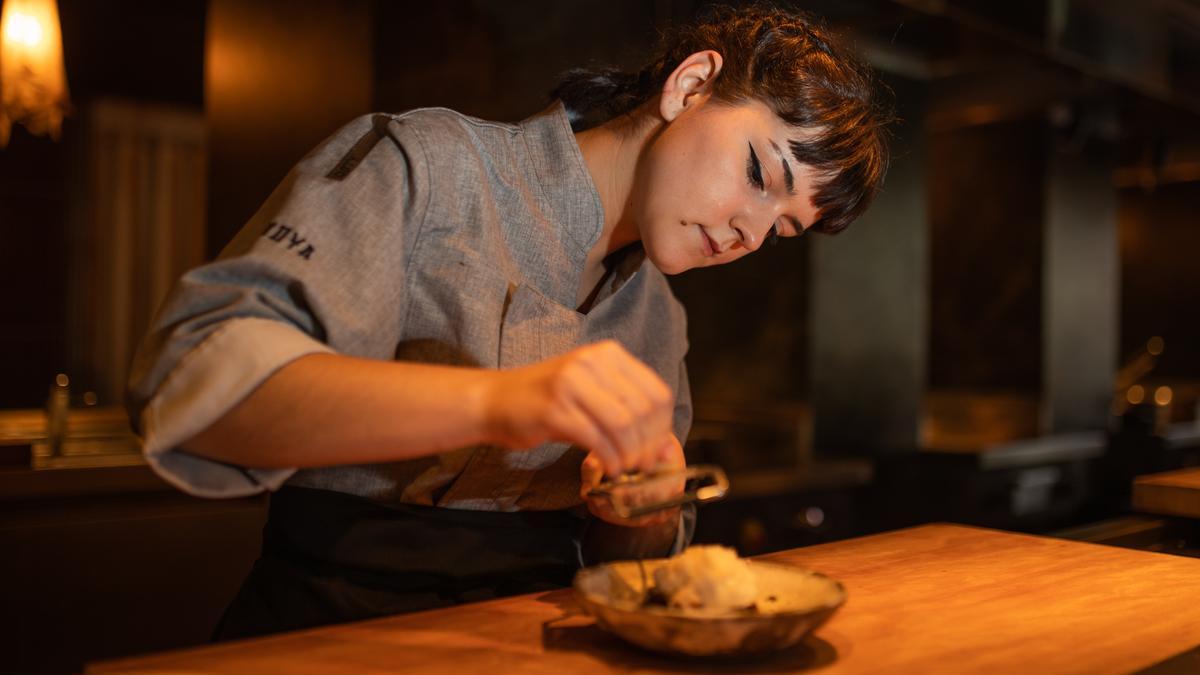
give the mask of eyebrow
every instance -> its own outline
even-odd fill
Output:
[[[790,167],[780,147],[774,141],[769,139],[769,143],[776,153],[783,167],[786,188],[789,195],[795,195],[795,190],[794,177]]]

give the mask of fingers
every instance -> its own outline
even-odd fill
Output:
[[[578,408],[587,415],[617,453],[618,463],[616,472],[606,471],[611,475],[617,475],[623,471],[636,469],[642,462],[642,444],[638,434],[635,416],[609,389],[598,386],[591,382],[583,382],[572,390]]]
[[[578,391],[580,402],[603,430],[620,453],[624,470],[653,470],[658,461],[658,447],[671,432],[673,400],[672,391],[651,369],[632,356],[616,342],[608,341],[584,348],[581,361],[590,373],[592,381]]]
[[[594,453],[586,457],[581,468],[581,486],[580,495],[593,515],[610,523],[627,527],[642,527],[677,521],[679,509],[674,507],[635,518],[624,518],[618,515],[609,497],[595,497],[588,494],[603,480],[603,464]],[[628,500],[631,495],[618,491],[612,498],[624,500],[626,505],[632,507],[663,500],[674,496],[674,494],[666,494],[660,497],[652,497],[648,495],[634,495],[632,501]]]
[[[491,423],[499,442],[513,448],[531,447],[548,440],[564,440],[581,446],[594,453],[605,474],[616,476],[627,470],[653,470],[662,461],[664,441],[672,440],[673,392],[651,369],[632,356],[613,340],[578,348],[553,360],[510,372],[491,400],[490,417],[499,421]]]
[[[581,466],[581,490],[584,495],[596,487],[603,480],[604,470],[603,463],[598,459],[594,453],[589,453],[585,458]]]
[[[670,469],[680,469],[686,467],[686,460],[682,446],[673,433],[669,433],[660,446],[657,456],[658,465]]]
[[[581,465],[581,496],[594,516],[611,523],[628,527],[643,527],[677,520],[679,507],[672,507],[633,518],[621,517],[617,512],[623,508],[630,510],[653,504],[661,504],[678,497],[684,489],[684,474],[653,477],[642,483],[634,484],[618,484],[602,496],[593,496],[589,493],[603,480],[601,461],[595,453],[590,453]]]
[[[671,392],[650,370],[623,352],[611,362],[592,362],[593,375],[598,383],[614,396],[620,409],[612,412],[614,422],[627,424],[630,434],[619,428],[614,432],[631,438],[632,447],[627,450],[633,455],[625,464],[626,469],[654,470],[658,462],[658,448],[671,430]]]
[[[664,437],[671,436],[673,424],[674,396],[670,387],[647,365],[626,353],[626,358],[619,361],[620,372],[624,379],[644,397],[640,403],[646,416],[647,424],[652,433],[647,435],[647,441],[658,441]]]
[[[599,465],[600,473],[614,476],[621,474],[623,464],[620,453],[610,440],[608,436],[597,424],[594,419],[577,406],[568,404],[558,407],[557,419],[551,420],[551,425],[557,429],[557,436],[591,451],[586,461],[593,461],[592,467]]]

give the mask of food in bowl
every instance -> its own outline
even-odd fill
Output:
[[[685,611],[719,613],[742,609],[754,610],[758,596],[757,580],[745,560],[739,558],[735,550],[720,545],[700,545],[686,549],[683,554],[670,559],[653,573],[654,584],[653,592],[646,594],[651,600],[660,599],[669,607]]]
[[[691,569],[690,562],[676,569],[680,583],[675,593],[685,593],[676,604],[658,587],[659,571],[685,557],[610,563],[582,569],[576,576],[573,589],[582,608],[595,618],[599,627],[641,647],[673,654],[738,657],[772,652],[793,646],[831,617],[847,598],[842,584],[819,573],[783,563],[739,559],[737,564],[718,562],[716,570]],[[724,588],[711,572],[730,573],[737,579],[742,564],[752,577],[755,594],[752,604],[743,605],[749,584],[746,580]],[[693,559],[729,560],[727,553],[692,552]],[[689,608],[684,598],[696,598],[702,602]]]

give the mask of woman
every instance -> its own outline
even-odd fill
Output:
[[[237,637],[561,586],[585,561],[677,551],[689,537],[678,510],[626,523],[585,493],[606,474],[684,466],[681,444],[690,424],[684,313],[662,276],[737,259],[778,238],[841,230],[865,209],[885,173],[882,123],[867,70],[831,46],[824,31],[805,16],[756,7],[720,10],[666,37],[658,58],[637,74],[577,71],[567,75],[551,108],[517,125],[491,123],[436,109],[356,119],[302,160],[216,261],[186,274],[165,304],[135,363],[129,405],[149,462],[161,475],[189,493],[218,497],[273,491],[262,556],[222,622],[218,637]]]

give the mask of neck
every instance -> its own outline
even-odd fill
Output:
[[[576,134],[576,139],[591,177],[598,191],[604,214],[603,231],[588,255],[589,266],[597,265],[609,254],[641,239],[641,233],[630,212],[630,203],[638,161],[643,149],[660,125],[640,109],[631,116],[623,116],[597,127]]]

